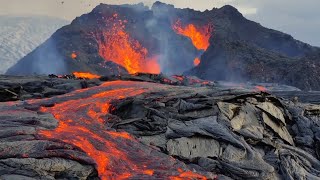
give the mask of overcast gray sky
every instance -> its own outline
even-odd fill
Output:
[[[249,19],[256,21],[269,28],[277,29],[290,34],[299,40],[309,43],[313,45],[320,46],[320,37],[318,33],[320,29],[320,11],[318,10],[320,6],[320,0],[238,0],[161,0],[162,2],[169,3],[181,8],[188,7],[199,10],[211,9],[214,7],[220,7],[226,4],[232,5],[236,7]],[[116,4],[145,2],[145,4],[150,5],[155,1],[153,0],[0,0],[0,14],[13,15],[35,14],[40,15],[54,16],[70,20],[84,13],[90,12],[97,4],[102,3]]]

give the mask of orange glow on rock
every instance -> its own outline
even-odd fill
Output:
[[[104,58],[107,61],[112,61],[117,64],[123,66],[131,74],[139,72],[158,74],[160,73],[160,66],[157,60],[157,58],[149,56],[148,49],[142,46],[140,42],[130,37],[130,36],[125,30],[125,25],[127,21],[123,21],[118,19],[119,15],[118,14],[114,14],[112,19],[108,20],[107,19],[107,23],[113,23],[113,26],[102,34],[103,38],[98,38],[99,52],[100,56]]]
[[[92,79],[97,79],[101,77],[101,76],[94,74],[86,72],[74,72],[73,75],[77,78]]]
[[[184,77],[180,75],[173,75],[172,77],[180,81],[184,81]]]
[[[190,38],[194,46],[199,50],[207,50],[210,44],[209,41],[211,34],[212,30],[210,29],[209,25],[202,27],[197,27],[197,26],[193,24],[189,24],[183,27],[179,19],[172,27],[173,29],[176,33]]]
[[[76,59],[77,57],[77,55],[74,51],[71,55],[72,60],[73,59]]]
[[[201,60],[199,58],[195,58],[194,62],[194,66],[198,66],[200,64]]]
[[[198,174],[191,171],[186,171],[184,172],[183,170],[179,169],[178,170],[181,174],[177,176],[172,176],[168,179],[173,180],[180,180],[193,179],[202,180],[206,180],[208,179],[204,176]]]
[[[267,88],[263,86],[255,86],[255,89],[258,91],[262,92],[266,92],[267,90]]]
[[[143,173],[147,175],[152,176],[154,174],[154,170],[145,170]]]

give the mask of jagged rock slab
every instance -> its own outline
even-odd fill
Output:
[[[254,93],[250,94],[243,94],[243,92],[221,91],[212,90],[208,92],[198,89],[193,89],[194,93],[198,94],[198,96],[187,96],[185,91],[183,95],[177,91],[164,95],[172,98],[163,98],[163,91],[161,97],[155,99],[164,105],[160,107],[152,101],[154,97],[147,99],[144,96],[140,103],[127,103],[116,108],[114,115],[120,115],[126,109],[130,109],[135,107],[142,111],[146,110],[146,114],[134,116],[140,120],[124,124],[120,124],[117,128],[123,129],[143,139],[149,139],[146,143],[193,165],[196,164],[198,169],[225,175],[231,178],[237,179],[242,178],[265,179],[278,179],[294,176],[295,173],[289,169],[298,169],[307,164],[311,163],[312,168],[308,170],[304,169],[305,174],[301,173],[299,175],[305,177],[317,176],[317,172],[312,169],[318,167],[319,159],[317,147],[315,142],[309,147],[302,145],[296,146],[297,141],[297,137],[303,134],[314,135],[319,131],[319,126],[314,118],[319,114],[316,106],[310,106],[302,104],[299,106],[289,101],[285,101],[277,99],[267,94]],[[201,113],[194,117],[186,116],[184,111],[179,111],[176,98],[185,103],[194,105],[189,107],[196,107],[200,106],[204,109],[212,109],[212,113],[203,117]],[[302,158],[300,152],[304,152],[306,158],[303,162],[294,160],[283,153],[290,151],[293,157],[298,157]],[[298,110],[309,109],[308,113],[313,117],[302,117]],[[301,134],[299,131],[306,131],[302,128],[298,128],[295,132],[290,131],[296,127],[295,126],[308,128],[313,126],[312,130],[307,131]],[[167,130],[160,130],[156,127],[163,127],[167,125]],[[264,107],[266,103],[271,108],[262,109],[257,107]],[[126,115],[121,116],[122,121],[127,122]],[[200,111],[198,108],[186,110],[189,111]],[[298,118],[303,118],[305,122],[301,122]],[[292,163],[286,163],[289,157]],[[241,124],[234,128],[233,124]],[[215,146],[210,142],[218,142]],[[127,118],[132,118],[130,112]],[[208,147],[212,147],[214,149],[209,151]],[[279,111],[273,112],[274,107]],[[140,102],[136,98],[133,102]],[[286,150],[289,146],[292,150]],[[307,121],[308,127],[304,126]],[[270,111],[267,116],[266,111]],[[297,118],[294,114],[299,114]],[[149,131],[153,132],[152,136]]]
[[[167,143],[167,150],[169,155],[172,155],[177,156],[183,158],[190,159],[198,157],[218,157],[220,148],[219,143],[213,139],[209,139],[196,137],[189,138],[181,137],[183,138],[174,139],[170,139]]]
[[[50,78],[47,76],[10,76],[0,75],[0,102],[31,99],[38,98],[45,98],[65,94],[69,92],[74,91],[78,89],[89,88],[87,87],[97,86],[101,84],[101,82],[96,80],[75,79],[55,78]]]

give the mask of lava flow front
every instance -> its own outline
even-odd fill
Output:
[[[193,24],[189,24],[185,26],[184,27],[179,19],[176,23],[174,23],[172,27],[173,29],[176,33],[190,38],[194,46],[199,50],[206,50],[209,46],[210,45],[209,41],[211,34],[212,30],[209,25],[202,27],[197,27],[197,26]]]
[[[118,18],[118,14],[114,14],[111,19],[108,19],[106,23],[109,24],[113,24],[113,26],[104,31],[102,35],[104,38],[97,38],[99,47],[99,53],[101,57],[108,61],[112,61],[126,68],[128,72],[132,74],[138,72],[152,73],[156,74],[160,73],[160,65],[159,65],[156,57],[150,57],[148,50],[144,47],[136,40],[130,37],[130,36],[125,30],[125,26],[127,22],[126,20],[122,20]]]
[[[73,75],[77,78],[92,79],[96,79],[101,77],[101,76],[94,74],[86,72],[74,72]]]
[[[79,148],[94,160],[100,179],[148,179],[153,178],[164,179],[205,179],[205,177],[192,172],[188,171],[183,164],[169,157],[142,144],[128,133],[124,132],[116,132],[106,125],[110,123],[107,119],[112,116],[108,113],[111,108],[111,101],[139,95],[145,92],[149,92],[156,88],[164,91],[165,85],[157,85],[150,83],[144,83],[120,81],[106,82],[100,86],[88,89],[75,91],[69,94],[45,100],[31,100],[27,102],[35,105],[44,104],[56,104],[52,107],[41,108],[41,112],[48,112],[53,114],[55,118],[59,120],[59,126],[54,130],[42,130],[38,133],[42,138],[61,141]]]

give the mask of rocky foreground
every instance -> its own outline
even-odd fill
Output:
[[[0,103],[0,179],[199,179],[320,179],[320,105],[295,102],[276,97],[264,92],[224,89],[212,83],[178,77],[166,80],[155,75],[141,75],[134,77],[104,77],[94,80],[87,80],[70,78],[27,77],[23,79],[9,76],[1,77],[0,98],[4,102]]]

